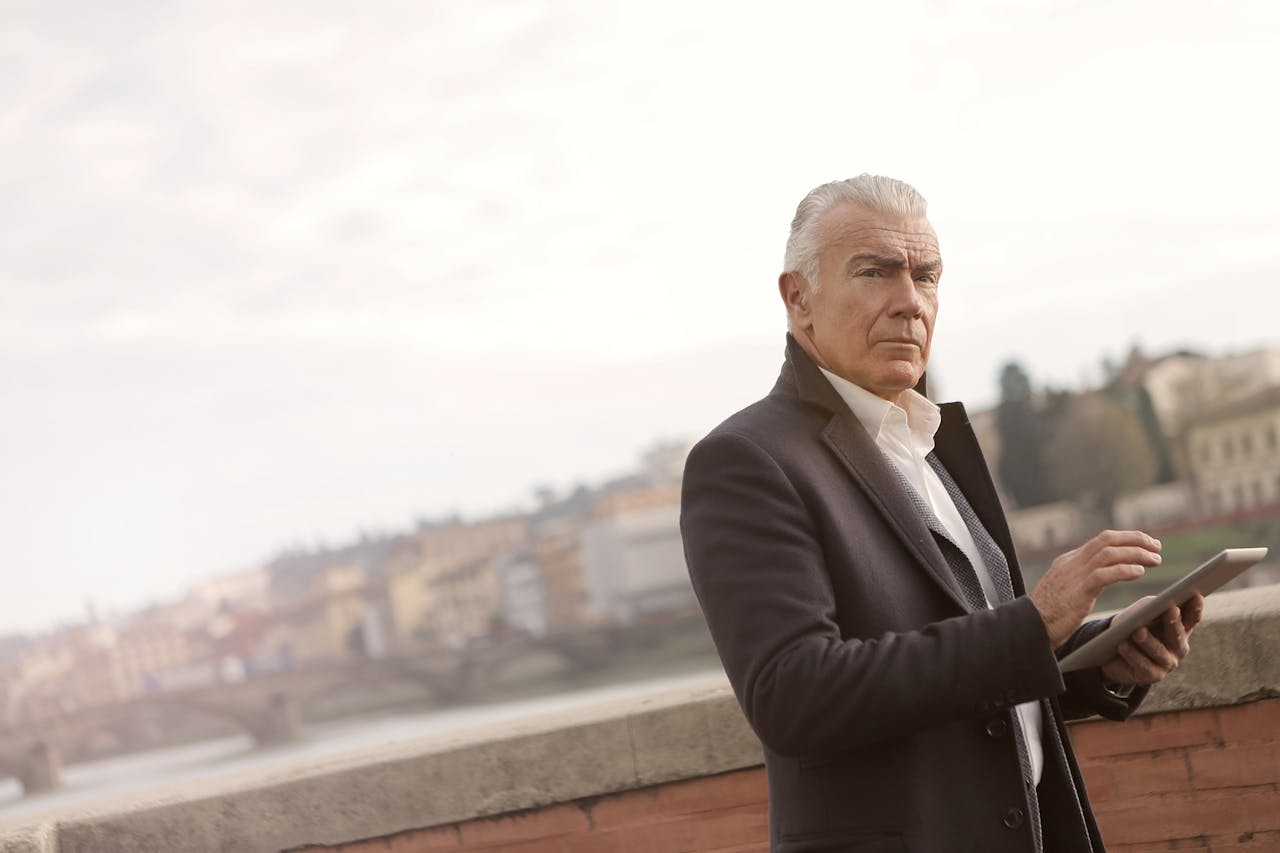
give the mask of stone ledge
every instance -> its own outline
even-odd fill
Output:
[[[57,846],[55,837],[56,831],[56,825],[46,824],[6,831],[0,834],[0,853],[57,853]]]
[[[0,825],[0,853],[128,853],[180,848],[185,851],[261,851],[336,844],[608,794],[759,765],[762,751],[722,678],[701,685],[503,725],[350,753],[340,757],[183,786],[158,799],[121,798],[72,814]],[[1184,667],[1149,696],[1144,713],[1236,704],[1280,692],[1280,585],[1217,594],[1209,599],[1205,622],[1195,635],[1195,651]]]
[[[1192,636],[1192,652],[1179,669],[1151,691],[1137,713],[1146,714],[1232,705],[1259,699],[1280,696],[1280,583],[1217,593],[1206,599],[1205,619]]]

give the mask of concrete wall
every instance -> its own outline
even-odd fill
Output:
[[[152,800],[105,803],[80,813],[0,827],[0,853],[115,853],[169,850],[194,851],[541,851],[765,851],[767,823],[759,749],[723,681],[702,686],[510,726],[353,754],[318,763],[174,790]],[[1280,850],[1280,653],[1280,585],[1214,595],[1187,664],[1149,697],[1142,716],[1124,725],[1092,720],[1072,727],[1088,785],[1111,852]]]

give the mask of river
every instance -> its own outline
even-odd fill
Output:
[[[494,704],[365,716],[305,726],[301,741],[262,750],[254,747],[247,734],[127,755],[65,767],[62,774],[63,786],[53,791],[25,797],[15,778],[0,779],[0,820],[77,809],[101,798],[135,794],[141,797],[173,785],[253,769],[280,769],[294,762],[334,756],[344,752],[487,725],[508,720],[659,692],[668,689],[723,680],[719,667]]]

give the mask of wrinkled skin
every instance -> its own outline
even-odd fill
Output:
[[[1140,531],[1108,531],[1099,534],[1081,546],[1056,558],[1029,596],[1043,617],[1053,648],[1061,646],[1083,622],[1093,608],[1101,592],[1109,585],[1142,577],[1147,567],[1160,565],[1160,541]],[[1204,600],[1198,593],[1180,608],[1173,606],[1162,614],[1158,625],[1140,628],[1117,648],[1117,656],[1102,666],[1103,678],[1114,685],[1134,686],[1155,684],[1174,671],[1189,652],[1189,636],[1202,617]],[[1129,610],[1141,606],[1149,597],[1130,605]]]

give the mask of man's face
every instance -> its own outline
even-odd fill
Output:
[[[842,205],[828,210],[820,225],[823,240],[816,291],[798,274],[784,274],[779,284],[791,318],[792,331],[811,356],[825,369],[895,403],[902,392],[916,385],[927,364],[937,306],[937,286],[943,268],[936,236],[926,218],[904,218],[853,205]]]

